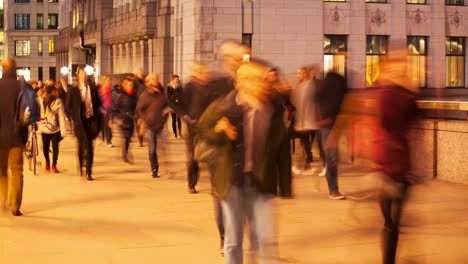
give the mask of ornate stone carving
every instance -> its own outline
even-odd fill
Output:
[[[329,19],[330,24],[340,24],[344,23],[344,18],[345,18],[342,10],[335,6],[335,8],[329,10],[328,21]]]
[[[451,25],[453,25],[457,28],[461,25],[463,24],[463,15],[462,15],[457,11],[454,12],[449,14],[448,18]]]
[[[425,22],[426,20],[424,11],[422,11],[419,9],[418,9],[415,11],[410,12],[410,18],[413,23],[417,24],[421,24]]]
[[[386,17],[385,12],[381,11],[378,7],[375,12],[371,12],[371,22],[375,24],[379,27],[383,24],[386,23]]]

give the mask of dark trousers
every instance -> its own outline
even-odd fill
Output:
[[[313,132],[308,131],[306,132],[298,132],[298,133],[301,143],[303,153],[303,157],[305,162],[305,166],[306,166],[313,161],[312,150],[312,146],[313,138],[315,134],[315,132]],[[311,137],[312,132],[313,133],[313,134]],[[312,140],[311,142],[311,138],[312,136]]]
[[[338,151],[337,146],[325,146],[325,156],[326,162],[327,172],[326,176],[329,190],[330,193],[339,191],[338,188]],[[320,132],[322,137],[322,142],[325,144],[331,132],[332,128],[330,127],[322,128]]]
[[[102,121],[103,119],[102,130],[102,140],[108,144],[112,144],[112,131],[110,127],[109,126],[110,117],[107,113],[107,115],[103,115]]]
[[[382,238],[383,262],[385,264],[394,264],[396,255],[399,233],[400,220],[403,206],[407,196],[408,190],[408,185],[403,185],[401,188],[401,192],[398,197],[387,197],[383,195],[380,198],[380,208],[385,221],[383,233]]]
[[[221,204],[221,200],[213,196],[214,212],[215,220],[219,235],[220,235],[221,247],[225,246],[224,245],[225,230],[223,217],[223,213]],[[210,174],[210,178],[213,179],[215,169],[213,167],[209,166],[208,165],[208,170]]]
[[[42,133],[43,152],[44,154],[45,160],[47,164],[50,164],[49,152],[50,146],[51,141],[52,143],[52,154],[53,152],[52,159],[52,165],[57,165],[57,163],[59,152],[59,143],[61,140],[61,134],[62,133],[58,132],[53,134],[48,134]]]
[[[146,130],[146,134],[148,142],[148,153],[151,166],[151,171],[154,173],[158,172],[159,166],[158,162],[157,149],[157,133],[154,131],[150,129]]]
[[[144,133],[140,132],[142,131],[141,127],[143,126],[143,123],[138,121],[138,119],[136,119],[135,122],[135,128],[138,140],[138,141],[141,147],[143,145],[144,135],[145,137]]]
[[[188,156],[187,160],[188,180],[188,185],[190,188],[194,188],[197,184],[199,177],[199,167],[198,163],[194,158],[194,143],[195,133],[193,129],[189,128],[189,133],[188,137],[186,141],[186,144]]]
[[[180,117],[178,117],[175,113],[171,113],[172,121],[172,127],[174,135],[177,136],[178,134],[181,135],[181,121]]]
[[[88,175],[92,176],[92,167],[94,155],[93,140],[89,135],[83,135],[85,136],[78,137],[78,155],[80,170],[80,174],[83,175],[82,169],[84,162],[85,157],[86,159],[86,175]]]
[[[326,166],[326,160],[325,156],[326,154],[324,149],[322,137],[322,134],[319,129],[319,131],[316,131],[316,134],[317,140],[320,156],[320,158],[324,167]]]

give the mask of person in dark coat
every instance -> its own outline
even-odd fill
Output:
[[[127,78],[122,81],[121,86],[122,91],[120,95],[116,101],[113,106],[113,117],[119,120],[121,131],[123,137],[122,156],[123,161],[130,164],[129,155],[129,148],[130,140],[132,136],[134,131],[135,117],[135,111],[137,100],[135,83],[131,79]]]
[[[145,83],[145,78],[146,76],[144,70],[140,68],[135,71],[134,76],[132,76],[133,81],[135,82],[136,92],[136,98],[138,99],[142,93],[146,90]],[[135,119],[135,128],[139,144],[139,147],[143,147],[143,143],[145,135],[145,128],[143,123],[139,116],[137,115]]]
[[[99,109],[101,105],[97,88],[94,83],[95,82],[88,81],[88,77],[83,67],[79,67],[77,75],[78,75],[77,86],[70,89],[69,92],[69,101],[70,113],[74,128],[74,132],[78,142],[78,155],[80,175],[83,176],[83,172],[82,168],[84,163],[84,159],[86,156],[86,178],[89,182],[93,180],[92,173],[92,168],[94,156],[94,149],[93,142],[100,132],[101,117]]]
[[[180,104],[182,99],[181,100],[182,94],[182,89],[179,77],[178,75],[173,74],[169,83],[167,86],[167,96],[169,100],[172,104]],[[172,122],[172,127],[175,138],[179,137],[178,136],[182,137],[182,125],[180,116],[178,116],[176,112],[172,112],[171,114]]]
[[[27,138],[27,130],[18,129],[18,113],[20,112],[19,95],[22,88],[20,82],[16,77],[16,64],[14,60],[10,58],[5,58],[2,62],[2,77],[0,80],[0,169],[0,211],[9,210],[14,216],[18,216],[22,215],[20,209],[22,201],[23,191],[23,158],[24,138]]]
[[[146,90],[142,92],[142,93],[138,99],[136,110],[137,115],[142,119],[146,128],[146,134],[148,142],[148,151],[152,175],[153,178],[159,178],[159,173],[158,175],[159,167],[158,158],[156,150],[157,146],[157,136],[163,128],[165,123],[166,123],[169,112],[167,96],[164,89],[160,84],[158,75],[153,73],[148,75],[145,79]]]

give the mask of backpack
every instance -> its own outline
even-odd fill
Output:
[[[19,80],[21,88],[17,100],[17,112],[18,110],[17,117],[18,127],[26,127],[31,124],[39,120],[40,114],[39,106],[36,99],[36,94],[28,85],[24,80]],[[30,113],[29,117],[26,121],[24,118],[27,111]]]

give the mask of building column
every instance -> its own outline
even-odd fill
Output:
[[[142,53],[142,65],[144,70],[149,73],[154,72],[154,67],[153,62],[154,58],[153,51],[153,46],[152,39],[148,39],[150,40],[142,40],[140,41],[140,45]]]
[[[132,71],[134,71],[139,68],[141,67],[140,62],[140,60],[137,54],[137,43],[138,42],[134,41],[131,43],[132,49]]]
[[[447,31],[446,33],[445,10],[445,3],[442,1],[431,1],[431,33],[428,47],[430,56],[428,56],[427,73],[427,88],[445,88],[446,86],[446,50],[445,46]]]
[[[117,61],[118,61],[117,58],[117,46],[114,44],[112,44],[112,66],[111,73],[113,74],[117,73],[118,68]]]
[[[130,48],[130,44],[131,43],[127,42],[123,45],[125,45],[125,51],[124,72],[128,73],[131,72],[131,58],[130,53],[131,55]]]
[[[124,61],[123,63],[124,58],[123,53],[123,44],[119,43],[118,45],[119,51],[119,58],[118,62],[119,60],[118,67],[118,73],[123,73],[124,69],[123,65]]]

